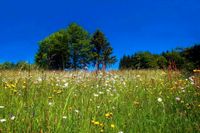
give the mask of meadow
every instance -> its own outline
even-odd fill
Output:
[[[200,88],[195,84],[194,77],[187,77],[178,72],[171,72],[160,70],[144,70],[122,71],[114,71],[96,74],[94,73],[81,71],[73,72],[49,71],[13,71],[0,71],[0,132],[17,132],[21,133],[25,132],[38,133],[98,133],[102,132],[109,133],[153,133],[162,132],[166,133],[179,132],[200,132]]]

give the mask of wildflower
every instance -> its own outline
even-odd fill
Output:
[[[15,89],[12,91],[15,93],[17,93],[17,90]]]
[[[66,83],[65,82],[64,87],[68,87],[68,83]]]
[[[180,101],[180,98],[178,97],[174,98],[177,100],[175,101]]]
[[[15,116],[11,116],[11,118],[9,119],[14,120],[15,118]]]
[[[99,95],[94,93],[93,95],[96,97],[100,96]]]
[[[115,128],[115,125],[113,124],[111,124],[111,128]]]
[[[105,114],[106,119],[107,118],[112,118],[113,114],[114,113],[109,113],[111,112]]]
[[[79,110],[73,110],[77,113],[79,113]]]
[[[66,119],[67,119],[67,116],[64,116],[61,118]]]
[[[138,75],[135,77],[139,78],[142,76]]]
[[[99,126],[104,127],[104,124],[102,123],[100,123]]]
[[[0,110],[1,109],[5,108],[5,106],[0,106]]]
[[[193,70],[194,73],[200,73],[200,70]]]
[[[100,91],[99,94],[104,94],[104,93]]]
[[[123,133],[123,131],[119,131],[118,133]]]
[[[59,90],[55,93],[60,94],[63,92],[60,90]]]
[[[17,87],[13,84],[11,84],[11,87],[13,88]]]
[[[94,125],[100,125],[100,122],[96,121],[95,120]]]
[[[94,124],[95,122],[95,120],[92,120],[91,123]]]
[[[40,77],[37,79],[40,83],[42,80],[42,78]]]
[[[48,99],[52,99],[52,97],[48,97]]]
[[[48,103],[50,107],[51,106],[54,104],[51,102]]]
[[[103,133],[105,131],[102,129],[101,128],[100,133]]]
[[[162,98],[158,98],[157,100],[158,102],[162,102]]]
[[[134,101],[133,103],[136,107],[137,106],[140,104],[138,101]]]
[[[0,121],[1,123],[6,122],[6,119],[0,119]]]

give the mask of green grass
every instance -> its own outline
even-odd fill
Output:
[[[101,133],[99,132],[113,133],[124,132],[122,133],[147,132],[153,133],[162,132],[200,132],[200,90],[196,88],[192,85],[190,80],[185,78],[184,76],[177,72],[170,74],[160,70],[141,70],[139,71],[120,71],[105,73],[100,73],[97,77],[94,73],[80,72],[65,72],[33,71],[29,72],[21,71],[0,71],[0,132],[13,132],[56,133],[54,132],[63,133]],[[105,114],[111,114],[107,118]],[[159,103],[158,99],[162,100]]]

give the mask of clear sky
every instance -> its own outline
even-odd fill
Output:
[[[118,59],[125,54],[131,54],[137,51],[149,51],[155,53],[160,53],[163,51],[170,50],[178,46],[181,47],[185,47],[190,46],[195,43],[200,43],[200,0],[0,0],[0,62],[9,61],[14,62],[22,60],[34,63],[34,56],[37,51],[38,46],[38,42],[50,34],[61,29],[66,27],[70,22],[75,22],[82,26],[91,33],[97,29],[101,29],[104,32],[114,49],[114,53]],[[118,62],[114,67],[114,68],[118,68]]]

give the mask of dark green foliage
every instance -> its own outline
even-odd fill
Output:
[[[187,70],[191,71],[194,69],[199,69],[200,67],[200,45],[195,45],[191,47],[185,49],[177,48],[176,49],[171,51],[172,52],[166,51],[168,52],[161,52],[163,53],[159,55],[153,54],[149,52],[138,52],[131,56],[123,56],[122,59],[120,59],[119,69],[161,69],[165,69],[169,67],[172,62],[173,62],[176,68],[176,69]]]
[[[75,23],[71,23],[66,29],[54,33],[40,42],[39,45],[39,49],[35,57],[35,61],[38,66],[42,68],[49,69],[61,70],[68,69],[78,70],[79,69],[83,69],[89,66],[93,63],[94,64],[98,64],[97,66],[101,65],[105,67],[116,62],[116,58],[115,56],[111,56],[113,51],[113,49],[105,38],[102,32],[99,31],[95,32],[91,39],[87,31],[80,26]]]
[[[92,54],[93,56],[92,61],[94,65],[95,65],[97,70],[103,69],[105,70],[107,66],[114,64],[116,61],[116,57],[111,55],[113,54],[113,50],[106,38],[104,34],[99,30],[98,30],[92,35],[91,42],[91,43],[93,47],[93,54]]]
[[[187,48],[181,53],[183,57],[184,56],[185,57],[187,61],[187,65],[191,66],[189,67],[194,69],[196,68],[200,69],[200,45],[197,45],[197,44],[189,48]]]
[[[7,62],[0,64],[0,70],[30,70],[37,69],[36,65],[34,64],[30,64],[24,61],[20,61],[16,63],[8,62]]]
[[[82,69],[88,65],[90,63],[91,57],[92,46],[90,44],[89,36],[88,32],[81,27],[74,23],[68,27],[66,31],[68,38],[67,42],[68,42],[70,54],[71,59],[70,60],[70,68],[74,69],[74,70],[78,69]]]
[[[167,62],[167,66],[168,66],[170,62],[175,62],[176,66],[178,69],[182,69],[183,67],[184,61],[185,63],[185,58],[182,56],[181,55],[179,51],[177,51],[173,50],[173,51],[165,53],[163,53],[163,56],[166,58]]]
[[[15,69],[15,64],[11,62],[6,62],[2,64],[0,64],[0,69],[4,69],[2,70],[7,69]]]
[[[69,47],[67,43],[67,39],[68,37],[65,31],[61,30],[61,31],[55,33],[44,39],[44,40],[39,43],[39,49],[37,54],[36,55],[35,60],[38,66],[43,67],[41,68],[56,69],[63,69],[66,67],[69,60],[69,51],[68,47]]]

